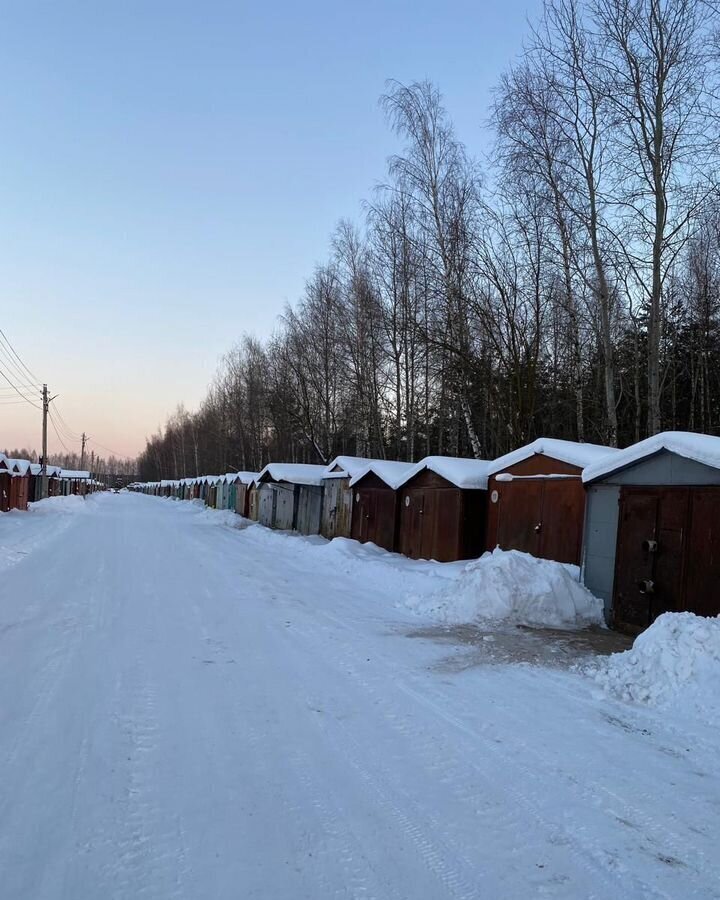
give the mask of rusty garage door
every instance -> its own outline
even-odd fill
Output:
[[[641,631],[666,611],[691,611],[703,615],[717,615],[720,611],[720,599],[716,587],[720,571],[720,535],[717,530],[720,513],[720,488],[701,488],[669,487],[653,488],[623,487],[621,491],[616,560],[613,620],[617,627],[634,632]]]
[[[537,557],[575,564],[579,563],[581,550],[585,500],[584,488],[579,478],[556,478],[540,476],[536,478],[531,477],[515,478],[511,481],[497,481],[491,493],[491,506],[495,505],[497,520],[496,543],[503,549],[514,549],[529,553]]]
[[[352,524],[352,538],[361,542],[372,542],[385,549],[391,551],[395,550],[396,524],[396,518],[397,512],[395,491],[388,488],[367,488],[363,487],[356,490],[354,501]]]
[[[497,496],[491,497],[492,502],[498,504],[497,544],[503,549],[513,549],[539,556],[539,526],[542,516],[543,481],[517,480],[497,484]]]
[[[691,503],[692,514],[688,537],[685,595],[684,608],[699,615],[712,616],[720,615],[720,592],[717,587],[720,582],[720,488],[696,488],[692,490]]]

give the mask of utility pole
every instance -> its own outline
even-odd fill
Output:
[[[49,402],[47,384],[43,384],[42,399],[42,411],[43,415],[42,422],[42,457],[41,480],[41,497],[45,498],[48,494],[47,469],[47,423]]]
[[[44,498],[48,496],[47,461],[48,452],[47,445],[47,423],[50,403],[56,397],[48,397],[48,391],[47,384],[43,384],[42,397],[42,456],[41,479],[41,496]]]
[[[81,448],[81,454],[80,469],[84,471],[85,452],[85,448],[88,438],[84,432],[83,432],[81,436],[82,445]]]

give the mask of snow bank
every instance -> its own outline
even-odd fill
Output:
[[[51,497],[29,504],[28,511],[34,515],[66,515],[82,513],[88,509],[87,504],[92,502],[92,498],[97,495],[91,495],[85,497],[74,495]]]
[[[212,525],[235,528],[241,528],[246,526],[249,521],[239,516],[232,510],[226,509],[220,510],[204,507],[199,512],[198,518]],[[203,501],[194,501],[195,503],[202,504]]]
[[[29,504],[29,512],[14,510],[0,514],[0,573],[30,556],[71,526],[76,516],[85,514],[94,506],[101,494],[95,494],[85,499],[75,495],[53,497]]]
[[[496,550],[464,566],[458,578],[441,590],[428,596],[409,596],[404,604],[417,612],[448,624],[459,624],[488,620],[505,620],[529,626],[571,629],[603,624],[603,603],[578,582],[578,568],[546,560],[538,559],[525,552]]]
[[[306,564],[309,570],[319,575],[326,574],[330,577],[336,574],[348,575],[368,594],[387,597],[389,603],[396,603],[407,595],[409,590],[418,595],[436,591],[439,586],[457,577],[464,567],[465,563],[441,563],[430,561],[409,559],[396,553],[391,553],[371,543],[362,544],[348,538],[336,538],[331,541],[319,536],[303,536],[289,532],[273,531],[255,523],[247,523],[251,525],[244,533],[244,539],[260,545],[274,544],[284,556],[292,556]]]
[[[369,594],[385,597],[397,607],[448,624],[459,624],[487,620],[505,620],[530,626],[572,629],[603,624],[603,604],[580,584],[578,567],[537,559],[525,553],[497,550],[471,562],[440,563],[435,561],[413,560],[396,553],[391,553],[371,543],[361,544],[346,537],[329,541],[319,536],[302,536],[295,533],[271,530],[227,510],[219,511],[205,507],[201,501],[177,505],[203,523],[244,529],[243,540],[265,548],[269,546],[280,556],[291,556],[307,565],[307,569],[321,576],[348,575]]]
[[[605,691],[622,699],[664,708],[678,707],[720,722],[720,698],[717,693],[720,682],[720,618],[703,618],[690,613],[667,613],[660,616],[651,627],[637,637],[631,649],[611,656],[586,672],[596,679]]]

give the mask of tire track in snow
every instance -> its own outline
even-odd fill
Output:
[[[336,757],[347,761],[375,798],[386,815],[415,847],[419,858],[428,871],[437,881],[442,893],[434,892],[426,896],[452,897],[458,900],[473,900],[481,895],[478,882],[483,882],[483,873],[478,871],[477,860],[461,851],[442,837],[444,827],[431,810],[419,803],[416,795],[401,789],[388,774],[382,761],[365,745],[360,745],[346,726],[337,719],[333,719],[332,727],[324,724],[324,718],[317,716],[312,720],[323,738],[323,742],[331,746]],[[294,626],[292,634],[286,636],[285,657],[302,657],[292,639],[298,632]],[[308,698],[310,705],[319,704],[321,699]],[[295,665],[292,671],[300,671],[303,665]],[[338,732],[342,732],[343,741],[338,740]],[[367,759],[372,759],[373,765],[367,766]],[[349,665],[349,658],[342,661],[344,665]],[[425,827],[429,821],[433,829]],[[380,897],[388,896],[387,891]],[[306,639],[310,636],[304,633]]]
[[[184,830],[180,818],[170,821],[156,798],[156,779],[158,768],[163,764],[157,752],[159,730],[156,711],[155,690],[142,659],[138,656],[127,678],[119,678],[116,699],[120,708],[114,711],[113,718],[121,732],[126,761],[124,794],[119,819],[108,837],[115,850],[115,858],[103,867],[108,895],[119,900],[145,896],[170,900],[184,897],[185,860],[187,851],[183,841]]]
[[[473,739],[475,745],[460,753],[456,743],[443,761],[444,767],[448,767],[452,758],[459,760],[485,782],[488,790],[494,790],[494,783],[477,763],[477,758],[485,754],[494,757],[505,770],[515,769],[516,778],[509,772],[503,783],[503,792],[509,795],[518,806],[523,808],[548,835],[553,835],[573,851],[573,860],[588,872],[591,881],[601,878],[607,889],[606,897],[654,897],[663,900],[675,900],[671,895],[640,880],[624,867],[617,858],[605,853],[596,843],[580,838],[575,830],[562,821],[549,820],[537,800],[527,793],[519,791],[513,784],[538,784],[545,789],[548,782],[515,756],[511,757],[486,737],[471,729],[446,710],[446,698],[442,698],[440,703],[428,699],[424,694],[433,692],[429,680],[423,682],[423,694],[408,687],[404,680],[406,673],[399,677],[397,669],[390,671],[385,663],[386,672],[379,674],[376,668],[374,680],[382,683],[376,688],[354,663],[357,656],[357,642],[342,644],[342,657],[334,656],[334,664],[354,677],[383,710],[390,725],[405,736],[413,734],[413,727],[398,727],[396,711],[406,707],[406,703],[389,703],[386,695],[391,691],[398,691],[430,710],[458,731]],[[316,613],[331,622],[334,627],[335,641],[325,643],[326,648],[332,645],[334,652],[340,645],[339,633],[351,633],[347,624],[319,608]],[[303,635],[309,642],[317,641],[316,636],[305,631]],[[435,758],[437,750],[431,743],[429,747],[430,760]],[[418,740],[413,746],[422,753],[424,745]],[[382,767],[382,759],[377,759],[377,765]],[[294,626],[293,633],[298,634],[300,630]]]
[[[593,807],[603,814],[609,813],[619,822],[633,822],[645,837],[651,837],[657,844],[654,855],[656,860],[677,860],[685,864],[693,863],[698,873],[707,871],[708,856],[695,842],[685,838],[670,828],[668,820],[659,823],[642,808],[594,777],[589,766],[584,769],[582,778],[578,778],[568,772],[548,763],[544,757],[533,752],[532,748],[522,737],[535,710],[524,697],[502,711],[504,720],[512,724],[517,760],[523,760],[532,757],[533,768],[523,767],[523,773],[532,775],[536,782],[541,778],[549,782],[560,783],[588,807]],[[434,708],[446,718],[451,714],[447,713],[443,697],[433,686],[423,683],[422,690],[411,686],[406,679],[398,686],[407,692],[411,692],[417,701],[425,704],[432,702]],[[466,722],[462,717],[462,708],[458,707],[453,717],[456,726],[477,739],[486,740],[477,730],[466,723],[475,719],[474,710],[468,711]],[[533,673],[518,666],[514,672],[530,684]],[[720,869],[713,859],[717,879],[720,884]],[[608,808],[602,805],[600,797],[605,797],[609,802]],[[638,849],[647,852],[645,847],[638,845]]]
[[[660,822],[648,815],[643,807],[623,796],[606,783],[594,778],[590,767],[585,768],[581,778],[550,765],[541,757],[537,758],[538,765],[543,767],[548,779],[564,781],[569,789],[589,806],[594,806],[600,811],[608,811],[619,821],[626,823],[630,822],[642,832],[643,837],[652,837],[658,846],[652,848],[657,859],[676,860],[686,865],[692,863],[698,873],[706,873],[710,865],[720,885],[720,869],[716,853],[711,860],[693,837],[685,837],[670,827],[675,815]],[[524,698],[521,702],[526,716],[515,702],[513,709],[504,710],[505,718],[515,723],[516,742],[519,749],[529,751],[530,747],[522,738],[524,724],[533,711],[532,706]],[[519,675],[529,682],[532,678],[532,673],[519,667]],[[605,797],[609,804],[607,808],[602,806],[600,797]],[[660,748],[652,744],[648,749],[656,751]],[[685,759],[678,759],[679,764],[685,764]],[[440,697],[435,693],[436,701],[440,702]]]

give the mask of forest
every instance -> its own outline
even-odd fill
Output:
[[[718,60],[718,14],[711,4],[692,0],[549,0],[513,64],[497,81],[491,111],[477,110],[492,130],[492,153],[480,162],[469,155],[435,84],[389,82],[379,104],[402,149],[391,158],[359,221],[339,220],[325,262],[311,271],[299,302],[287,307],[270,340],[244,335],[226,354],[200,408],[192,412],[180,406],[137,460],[141,481],[242,469],[256,471],[269,461],[325,462],[340,453],[408,461],[437,453],[490,459],[542,435],[621,447],[668,428],[720,434],[720,232]]]

